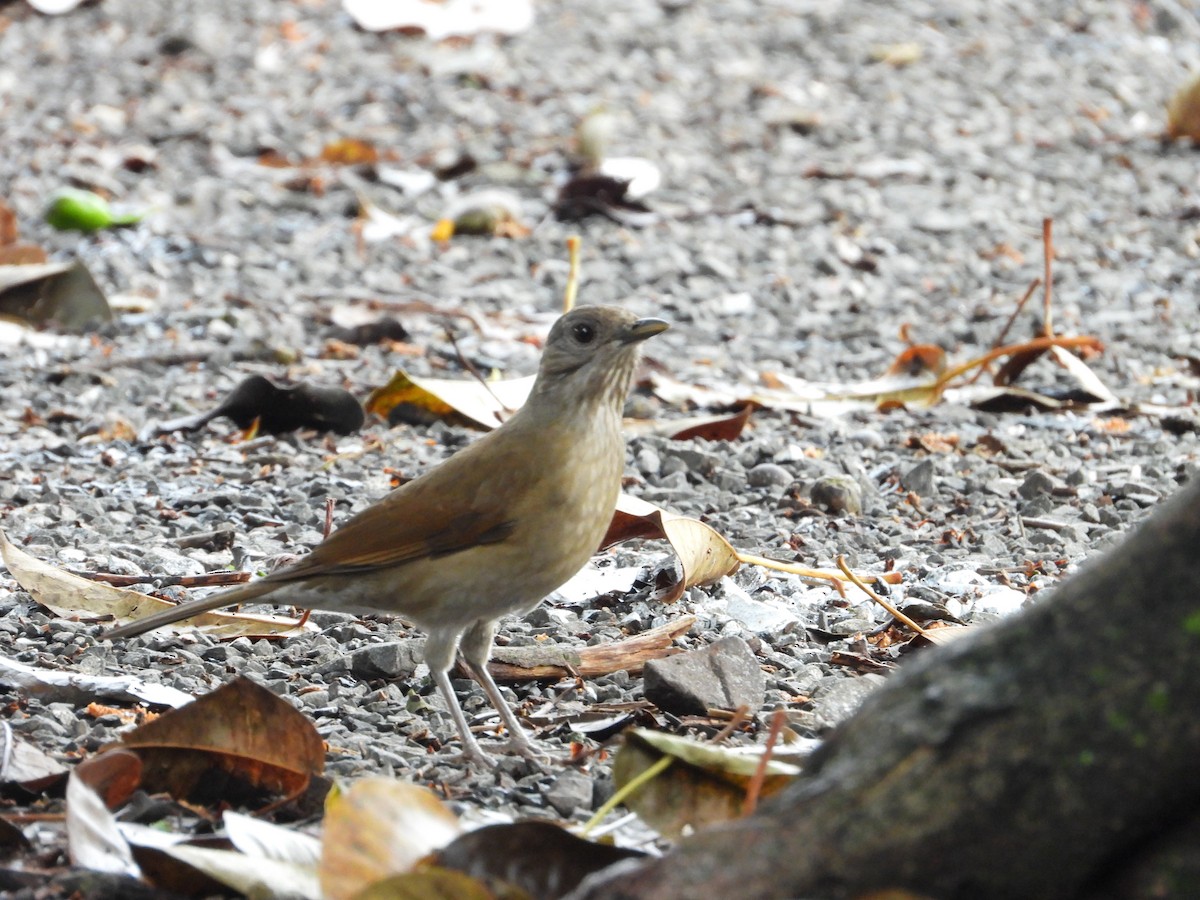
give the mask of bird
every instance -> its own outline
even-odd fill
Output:
[[[499,713],[509,737],[504,750],[532,758],[541,757],[486,669],[498,623],[503,616],[528,612],[580,570],[598,548],[610,522],[620,492],[625,460],[622,416],[644,340],[667,330],[668,322],[611,306],[578,306],[561,316],[551,327],[528,399],[503,424],[356,514],[298,560],[262,578],[125,623],[100,636],[121,640],[212,610],[256,600],[356,614],[382,614],[406,620],[427,633],[423,656],[454,720],[466,763],[492,764],[472,734],[448,675],[457,652]]]

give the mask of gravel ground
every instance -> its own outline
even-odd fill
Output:
[[[0,194],[18,214],[23,236],[62,258],[80,257],[126,310],[97,337],[7,348],[0,362],[0,509],[9,538],[32,554],[73,569],[172,575],[262,565],[319,541],[327,497],[340,518],[382,496],[394,477],[418,474],[472,438],[464,427],[368,424],[342,439],[304,433],[242,443],[225,419],[196,434],[137,438],[153,422],[207,410],[248,373],[345,387],[361,398],[400,365],[415,373],[465,377],[459,357],[514,377],[534,371],[536,347],[562,301],[566,235],[583,236],[583,303],[618,303],[674,323],[649,349],[655,370],[681,382],[749,394],[766,372],[836,383],[878,376],[902,348],[901,326],[963,361],[987,349],[1042,266],[1041,219],[1054,218],[1055,328],[1099,338],[1108,349],[1092,366],[1122,402],[1186,407],[1196,386],[1199,213],[1195,150],[1160,142],[1165,102],[1195,64],[1199,23],[1184,2],[615,2],[601,15],[577,0],[541,4],[533,28],[510,39],[441,42],[360,31],[333,0],[148,4],[108,0],[48,19],[17,3],[0,4]],[[843,553],[859,570],[899,569],[898,598],[941,605],[970,622],[1009,612],[1116,539],[1195,470],[1195,418],[1026,411],[989,412],[950,404],[827,418],[760,409],[746,434],[730,443],[630,439],[629,492],[709,522],[741,549],[821,566]],[[149,636],[113,648],[89,625],[52,618],[9,580],[0,580],[0,652],[33,665],[106,673],[132,672],[198,693],[243,672],[292,699],[318,723],[336,775],[383,771],[441,784],[465,805],[546,816],[562,776],[513,759],[487,774],[458,772],[435,737],[453,730],[426,677],[387,681],[355,671],[356,653],[409,635],[404,625],[317,614],[321,632],[277,643]],[[506,641],[604,642],[691,613],[699,619],[680,646],[703,647],[725,633],[746,636],[767,672],[767,708],[785,705],[799,734],[817,738],[880,679],[830,662],[833,651],[867,653],[860,635],[885,620],[874,606],[752,567],[665,608],[651,599],[652,574],[669,561],[661,544],[622,546],[611,560],[646,569],[632,590],[583,607],[560,603],[504,625]],[[551,208],[577,120],[601,105],[616,117],[612,153],[653,159],[663,173],[650,224],[555,221]],[[531,236],[429,242],[426,224],[403,237],[364,243],[355,222],[361,199],[430,224],[455,197],[485,187],[514,192]],[[342,137],[370,141],[388,157],[379,169],[430,170],[470,156],[474,169],[413,198],[368,167],[270,168],[255,161],[266,150],[298,162]],[[40,223],[45,197],[68,182],[153,211],[138,227],[82,237]],[[642,697],[642,680],[620,673],[586,682],[514,686],[514,698],[533,719]],[[113,737],[117,720],[33,703],[12,720],[26,736],[58,755],[97,747]],[[348,358],[329,344],[333,322],[350,313],[397,316],[408,342],[368,346]],[[861,515],[834,515],[809,502],[814,483],[844,475],[863,492]],[[629,412],[666,421],[695,411],[642,387]],[[180,538],[229,524],[237,530],[232,550],[180,549]],[[579,819],[606,794],[606,762],[593,763],[594,797],[560,811]],[[1070,385],[1044,360],[1021,383],[1050,390]],[[570,739],[561,715],[540,737],[550,748]],[[918,47],[908,65],[881,60],[882,48]],[[1013,335],[1030,336],[1039,323],[1026,312]],[[488,713],[477,690],[467,713]]]

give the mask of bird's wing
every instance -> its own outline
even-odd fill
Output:
[[[378,503],[358,513],[295,564],[270,576],[273,581],[286,581],[323,574],[340,574],[392,567],[421,558],[442,557],[482,545],[498,543],[509,537],[518,525],[506,498],[515,485],[494,479],[485,482],[463,465],[454,465],[457,455],[434,471],[433,475],[408,483]]]

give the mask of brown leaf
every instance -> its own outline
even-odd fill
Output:
[[[364,889],[389,876],[410,871],[419,860],[454,839],[463,830],[455,817],[428,788],[383,777],[368,777],[356,781],[344,790],[335,790],[327,797],[319,875],[322,888],[329,900],[348,900]]]
[[[379,154],[375,147],[367,142],[350,138],[342,138],[326,144],[321,151],[321,160],[326,163],[338,165],[348,165],[373,164],[379,162]]]
[[[485,429],[496,428],[513,411],[524,403],[534,380],[533,376],[484,384],[476,380],[421,378],[398,369],[387,384],[372,391],[364,404],[367,411],[388,420],[399,408],[406,408],[410,415],[415,411],[437,419],[458,415]]]
[[[127,800],[140,784],[143,768],[141,758],[134,752],[117,748],[112,748],[80,762],[73,771],[73,776],[81,779],[98,794],[109,809],[115,809]]]
[[[1194,142],[1200,142],[1200,76],[1196,76],[1178,90],[1169,103],[1167,109],[1167,124],[1166,133],[1168,138],[1190,137]]]
[[[0,313],[38,327],[53,325],[68,331],[82,331],[98,323],[110,321],[113,316],[106,298],[83,263],[77,261],[72,263],[27,264],[0,266]]]
[[[739,437],[748,423],[754,409],[754,404],[743,404],[737,412],[730,415],[720,415],[698,416],[682,419],[668,420],[630,420],[625,423],[626,434],[642,436],[649,434],[665,436],[673,440],[685,440],[695,438],[713,441],[732,441]]]
[[[460,872],[438,867],[427,867],[415,872],[391,876],[374,883],[354,895],[352,900],[532,900],[530,895],[517,891],[496,893],[481,882]]]
[[[740,563],[737,552],[718,532],[700,521],[669,512],[639,499],[621,494],[612,521],[599,549],[634,538],[665,539],[670,543],[680,562],[683,577],[658,597],[662,602],[671,603],[678,599],[688,587],[712,583],[736,571]]]
[[[490,825],[464,834],[433,855],[432,862],[436,865],[464,873],[488,885],[498,881],[515,887],[533,897],[561,897],[571,892],[588,875],[621,860],[644,857],[643,852],[600,844],[578,837],[550,822],[529,820],[510,824]]]
[[[672,761],[668,767],[626,798],[625,805],[666,837],[677,838],[689,828],[695,829],[740,817],[747,788],[760,762],[759,753],[748,753],[663,733],[636,728],[624,732],[624,741],[614,761],[613,778],[619,789],[668,756]],[[797,766],[771,759],[767,766],[759,797],[767,797],[785,788],[800,773]]]
[[[914,377],[927,373],[938,375],[945,371],[947,363],[945,351],[941,347],[931,344],[917,344],[908,347],[895,358],[887,371],[888,376],[903,375]]]
[[[19,232],[15,214],[4,201],[0,199],[0,246],[6,246],[15,244],[19,238]]]
[[[59,762],[51,757],[36,745],[16,733],[10,728],[4,727],[0,734],[0,750],[3,762],[0,766],[0,784],[18,784],[33,793],[40,793],[66,776],[68,770]]]
[[[169,607],[174,604],[138,592],[114,587],[72,574],[35,558],[11,544],[0,529],[0,555],[13,577],[39,603],[61,617],[111,618],[120,624],[150,614],[145,610]],[[298,633],[301,627],[296,620],[273,616],[239,615],[212,612],[199,615],[187,620],[182,628],[206,627],[212,634],[230,640],[243,635],[262,637]],[[166,627],[181,630],[179,623]]]
[[[6,266],[35,265],[41,265],[48,263],[48,257],[44,249],[38,246],[29,244],[9,244],[0,246],[0,265]]]
[[[124,735],[116,746],[134,750],[143,760],[142,787],[149,791],[165,791],[173,796],[206,803],[210,800],[233,803],[238,793],[250,793],[246,803],[258,802],[263,794],[293,797],[305,789],[312,775],[323,772],[325,745],[310,721],[285,700],[242,676],[187,705],[169,712]]]

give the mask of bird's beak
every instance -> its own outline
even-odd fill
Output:
[[[633,343],[643,341],[666,330],[670,327],[668,322],[657,318],[642,318],[633,322],[623,336],[623,343]]]

